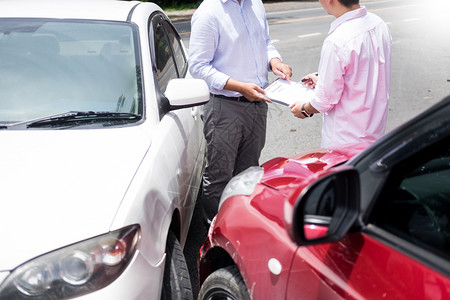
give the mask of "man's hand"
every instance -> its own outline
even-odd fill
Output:
[[[257,85],[252,83],[248,83],[240,82],[231,78],[229,78],[229,79],[224,87],[224,89],[230,90],[238,92],[244,96],[244,97],[250,101],[266,101],[270,103],[273,102],[264,96],[265,92],[262,88]]]
[[[272,72],[276,75],[283,79],[285,79],[289,81],[292,75],[292,69],[289,65],[282,63],[280,59],[278,58],[274,58],[270,60],[270,64]]]
[[[304,109],[306,114],[310,116],[314,115],[312,114],[321,113],[313,107],[310,102],[305,103],[299,100],[290,105],[291,112],[293,113],[295,117],[297,117],[301,119],[304,119],[308,116],[305,116],[302,112],[302,107],[304,104]]]
[[[251,101],[266,101],[270,103],[273,102],[267,98],[263,96],[265,92],[262,88],[255,84],[251,83],[243,83],[241,84],[241,88],[239,91],[245,98]]]
[[[315,87],[318,80],[318,74],[316,73],[312,73],[305,76],[301,79],[302,84],[307,86],[306,87],[316,88]]]
[[[303,102],[299,101],[295,101],[297,102],[292,103],[289,107],[294,116],[301,119],[305,119],[306,117],[302,114],[301,109]]]

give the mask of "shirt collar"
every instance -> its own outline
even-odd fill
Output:
[[[239,4],[237,0],[221,0],[222,3],[231,2],[235,2]],[[245,0],[241,0],[241,6],[242,4],[244,1]]]
[[[353,10],[347,12],[332,22],[328,34],[329,34],[335,31],[337,27],[338,27],[342,24],[352,19],[363,17],[368,14],[365,6],[361,6],[360,8]]]

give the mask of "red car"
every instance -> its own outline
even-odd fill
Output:
[[[207,239],[200,251],[199,261],[200,299],[406,299],[450,299],[450,96],[371,145],[364,144],[309,152],[289,158],[275,158],[258,167],[252,167],[232,179],[222,195],[219,212],[210,227]]]

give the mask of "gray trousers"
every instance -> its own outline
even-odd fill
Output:
[[[204,133],[207,143],[207,161],[203,177],[203,193],[200,200],[205,222],[210,222],[217,212],[220,198],[223,191],[226,185],[231,178],[251,166],[255,166],[259,165],[259,158],[265,143],[268,106],[266,102],[241,102],[224,99],[219,96],[212,95],[209,102],[204,106],[203,111]]]

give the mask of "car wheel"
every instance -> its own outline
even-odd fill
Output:
[[[180,245],[175,235],[171,232],[169,232],[166,248],[166,259],[161,298],[163,300],[192,300],[193,296],[189,274],[184,255]]]
[[[200,290],[198,300],[220,300],[224,299],[229,300],[250,300],[250,297],[247,288],[243,279],[237,267],[235,266],[231,266],[229,267],[223,268],[216,271],[209,275],[204,282]]]

